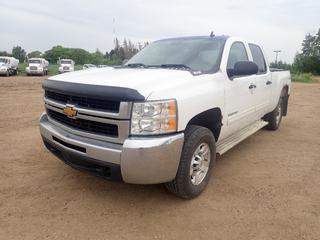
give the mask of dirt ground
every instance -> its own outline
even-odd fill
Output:
[[[41,77],[0,77],[0,239],[181,239],[267,239],[320,239],[320,84],[294,84],[290,100],[288,117],[283,119],[281,128],[274,132],[262,130],[252,136],[218,159],[214,174],[205,192],[199,197],[191,201],[181,200],[166,192],[161,185],[141,186],[106,181],[74,170],[64,164],[46,150],[41,141],[38,126],[38,118],[43,109]]]

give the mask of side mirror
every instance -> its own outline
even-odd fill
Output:
[[[240,76],[253,75],[258,73],[258,68],[257,64],[251,61],[238,61],[240,62],[236,62],[233,69],[229,69],[227,70],[228,74],[229,77],[238,76]]]

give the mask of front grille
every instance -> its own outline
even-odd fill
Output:
[[[45,91],[45,96],[46,98],[60,102],[64,104],[72,104],[81,107],[93,109],[98,110],[103,110],[116,113],[119,112],[120,102],[118,101],[103,100],[99,99],[85,97],[81,96],[70,95],[49,91]]]
[[[32,66],[31,65],[30,70],[37,70],[37,67],[36,66]]]
[[[63,70],[69,70],[69,67],[65,66],[64,65]]]
[[[82,119],[74,119],[70,118],[63,114],[49,109],[47,109],[47,113],[49,117],[58,122],[78,130],[82,130],[91,133],[104,135],[112,137],[118,137],[118,126],[116,125],[105,123],[98,122]]]

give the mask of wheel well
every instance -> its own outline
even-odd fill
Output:
[[[288,95],[288,85],[285,85],[282,90],[281,95],[282,97],[286,95]]]
[[[200,113],[195,116],[188,122],[187,126],[188,128],[188,125],[196,125],[208,128],[212,132],[214,136],[216,141],[218,140],[220,133],[220,132],[222,125],[222,117],[221,110],[218,108],[213,108]]]

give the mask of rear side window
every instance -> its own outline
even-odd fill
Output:
[[[260,47],[254,44],[249,44],[249,47],[252,54],[253,60],[258,66],[259,71],[260,75],[261,73],[265,73],[267,70],[266,64],[262,51]]]
[[[247,61],[248,59],[248,57],[245,46],[244,45],[242,42],[236,42],[231,46],[228,58],[227,69],[234,69],[234,66],[236,62],[241,61]]]

